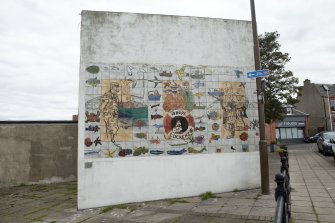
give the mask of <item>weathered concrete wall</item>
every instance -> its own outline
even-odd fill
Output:
[[[74,180],[77,174],[77,123],[39,124],[35,122],[30,124],[0,124],[0,187],[16,185],[23,183],[47,183]]]
[[[254,69],[252,30],[251,22],[244,21],[190,17],[126,13],[82,11],[81,46],[78,150],[78,208],[85,208],[132,202],[198,195],[207,191],[220,192],[259,187],[260,183],[259,166],[257,104],[255,81],[247,78],[245,73]],[[118,120],[116,115],[122,108],[116,111],[116,103],[126,99],[121,95],[100,96],[107,90],[117,90],[119,85],[108,85],[106,80],[126,80],[135,78],[141,83],[140,78],[149,82],[133,85],[135,93],[141,85],[147,92],[152,91],[164,94],[161,82],[172,80],[177,84],[188,80],[188,86],[194,86],[192,93],[196,98],[196,84],[202,84],[205,96],[214,88],[220,90],[219,82],[231,83],[245,89],[246,101],[245,107],[248,107],[245,115],[250,119],[244,121],[245,126],[242,130],[248,138],[236,136],[228,137],[220,133],[214,133],[212,128],[206,128],[206,142],[208,152],[201,154],[182,153],[183,155],[170,155],[168,151],[173,150],[172,145],[164,147],[163,155],[150,155],[121,157],[123,147],[130,150],[136,147],[152,148],[151,142],[131,140],[119,140],[113,136],[118,132],[118,128],[110,131],[111,136],[106,141],[104,135],[108,125],[113,127]],[[201,67],[210,68],[205,78],[194,79],[191,72],[181,69],[182,65],[197,69]],[[199,121],[206,112],[194,107],[192,113]],[[163,124],[154,118],[154,112],[148,122],[149,129],[155,124]],[[127,71],[117,76],[116,71],[123,71],[116,66],[128,66]],[[228,90],[224,93],[229,96],[241,94],[232,90]],[[153,72],[164,66],[173,66],[173,69]],[[171,74],[170,78],[160,77],[158,72]],[[216,134],[218,140],[212,143],[208,137]],[[144,104],[148,102],[136,97],[135,102]],[[224,108],[233,107],[237,104],[234,101]],[[157,108],[158,114],[163,114],[163,108]],[[211,101],[207,100],[202,101],[209,107]],[[220,117],[221,126],[227,122]],[[105,112],[106,107],[116,112]],[[132,69],[138,65],[145,70],[137,69]],[[100,124],[101,130],[92,129]],[[108,102],[114,106],[101,106]],[[188,146],[177,151],[189,150]],[[130,93],[126,92],[129,98],[134,97]],[[209,148],[215,144],[216,150]],[[185,71],[191,75],[186,76]],[[114,122],[109,124],[109,119]],[[163,104],[163,100],[157,103]],[[206,123],[212,122],[206,119]],[[126,135],[120,133],[120,137]]]

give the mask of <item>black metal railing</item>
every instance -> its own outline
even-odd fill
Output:
[[[289,165],[288,152],[287,154],[287,150],[281,158],[281,162],[282,164],[280,169],[280,173],[276,174],[275,178],[276,184],[277,182],[277,187],[275,191],[275,199],[277,203],[274,222],[277,223],[289,223],[289,220],[291,216],[291,207],[290,190],[291,190],[290,186]]]

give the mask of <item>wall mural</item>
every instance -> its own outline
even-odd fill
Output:
[[[86,66],[85,75],[85,158],[107,158],[137,156],[178,155],[211,153],[236,152],[245,152],[257,150],[258,124],[255,81],[245,77],[243,70],[232,67],[175,65],[125,64],[94,64]]]

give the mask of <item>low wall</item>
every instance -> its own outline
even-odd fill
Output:
[[[77,175],[77,146],[78,130],[76,122],[68,121],[54,121],[52,122],[0,122],[0,187],[12,186],[21,184],[46,183],[69,181],[76,179]]]

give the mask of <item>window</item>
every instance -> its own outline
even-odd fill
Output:
[[[297,138],[303,138],[304,136],[303,128],[298,128],[298,133]]]
[[[331,111],[335,112],[335,100],[330,100],[330,103]]]

